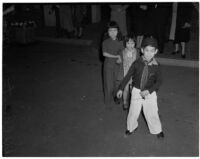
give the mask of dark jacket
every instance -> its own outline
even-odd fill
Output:
[[[145,64],[142,57],[140,57],[133,63],[129,70],[127,74],[124,78],[119,87],[119,90],[123,90],[126,85],[131,78],[132,78],[132,83],[133,87],[140,89],[140,84],[143,71]],[[148,65],[148,79],[146,84],[143,90],[148,90],[151,94],[154,91],[158,91],[159,88],[162,82],[162,78],[161,73],[160,64],[154,65],[156,64],[151,64],[153,65]]]

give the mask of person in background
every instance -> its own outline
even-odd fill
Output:
[[[60,20],[62,31],[62,36],[67,38],[71,38],[73,34],[74,26],[73,27],[72,17],[71,4],[63,4],[59,5],[60,7],[59,11],[60,13]]]
[[[173,54],[178,54],[180,51],[179,44],[181,44],[181,57],[184,58],[186,57],[185,51],[185,47],[186,43],[190,40],[190,30],[191,24],[190,24],[192,9],[192,3],[173,3],[173,12],[176,12],[172,15],[176,17],[172,17],[173,21],[172,20],[172,25],[175,25],[175,33],[174,39],[175,49],[172,53]],[[172,29],[174,26],[171,26]]]
[[[72,13],[74,28],[74,36],[78,38],[81,38],[83,35],[83,28],[84,20],[86,16],[87,12],[87,5],[83,4],[76,4],[72,5]]]
[[[123,49],[123,43],[119,27],[117,23],[113,21],[109,22],[107,29],[106,37],[103,39],[105,39],[102,44],[102,49],[103,55],[105,58],[104,62],[103,75],[104,96],[104,101],[107,109],[111,110],[114,103],[114,99],[116,92],[116,85],[117,79],[119,75],[120,67],[121,62],[122,64],[122,59],[120,54]]]
[[[124,41],[125,45],[125,49],[122,51],[123,61],[122,59],[123,66],[124,78],[127,73],[129,69],[132,64],[138,57],[139,56],[136,48],[135,47],[136,43],[135,41],[135,37],[133,35],[129,35],[125,37]],[[123,93],[123,109],[125,110],[129,108],[130,92],[132,80],[132,78],[125,87]]]
[[[136,36],[136,49],[137,47],[140,51],[142,41],[144,37],[145,36],[147,31],[148,31],[145,24],[147,23],[147,17],[148,5],[145,3],[137,3],[133,5],[133,11],[132,11],[134,15],[132,16],[134,17],[133,20],[133,24],[134,32]]]
[[[56,22],[56,37],[59,37],[57,38],[62,37],[62,32],[60,19],[60,15],[59,11],[60,7],[59,5],[52,5],[52,6],[49,11],[49,14],[53,14],[54,13],[55,14]]]
[[[110,5],[111,11],[111,21],[116,21],[119,26],[120,29],[123,36],[126,36],[127,35],[127,31],[126,16],[126,9],[130,6],[128,5],[124,5],[112,4],[114,5]]]
[[[170,4],[168,3],[149,3],[148,6],[148,12],[147,16],[148,22],[148,29],[147,36],[151,36],[158,40],[158,53],[163,53],[164,51],[164,45],[167,38],[166,39],[165,35],[167,31],[167,24],[168,20],[167,20],[169,16]]]

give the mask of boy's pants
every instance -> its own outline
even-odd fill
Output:
[[[157,98],[156,92],[153,92],[145,97],[143,100],[140,94],[141,90],[134,87],[133,86],[131,98],[131,102],[127,119],[127,130],[130,130],[128,131],[133,132],[138,126],[138,118],[140,114],[142,106],[143,106],[143,110],[149,129],[151,134],[157,134],[161,132],[162,130],[161,124],[158,113]]]

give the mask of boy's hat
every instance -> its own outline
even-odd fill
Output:
[[[151,46],[156,48],[157,49],[158,48],[158,44],[156,39],[152,37],[148,37],[144,39],[143,40],[141,46],[143,48],[147,46]]]

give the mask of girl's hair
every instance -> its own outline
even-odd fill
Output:
[[[128,34],[128,35],[124,37],[124,47],[126,47],[126,43],[130,40],[131,40],[135,41],[133,42],[136,43],[136,39],[133,33],[132,33]]]
[[[117,39],[117,40],[122,41],[122,35],[118,24],[114,21],[110,21],[107,25],[107,29],[104,35],[103,41],[104,40],[105,40],[109,38],[110,38],[108,34],[108,30],[111,28],[116,28],[118,30]]]

